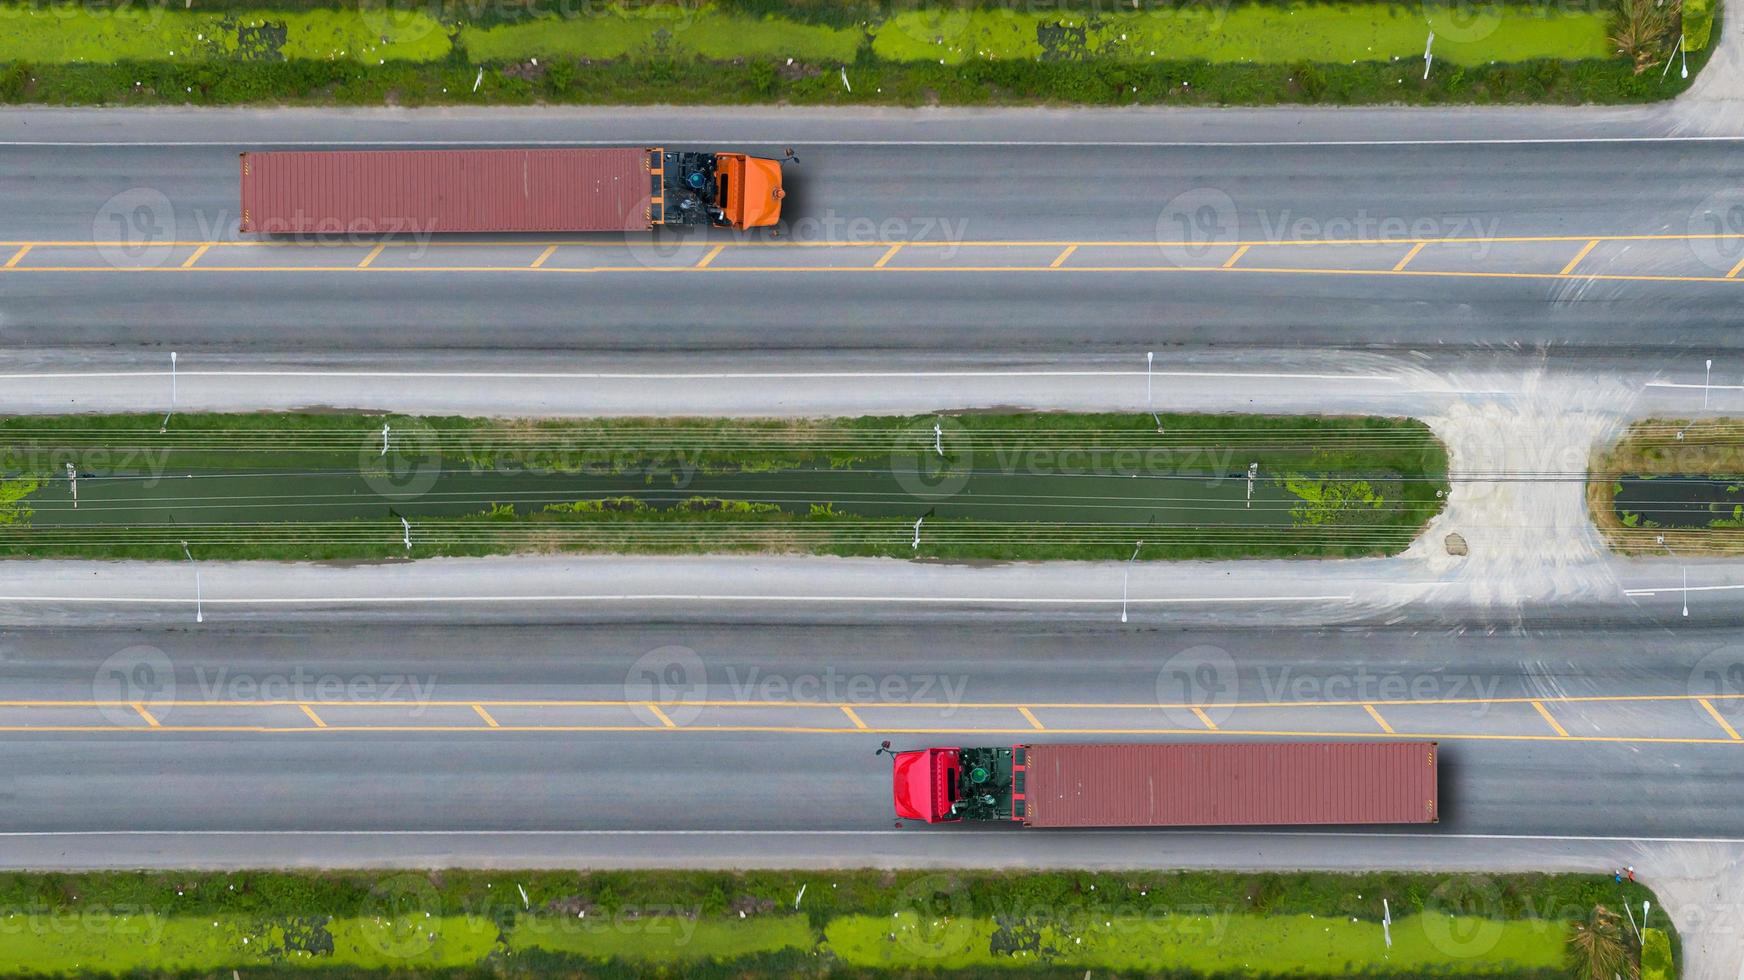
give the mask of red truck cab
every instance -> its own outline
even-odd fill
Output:
[[[896,753],[893,760],[893,798],[897,816],[904,819],[919,820],[929,823],[959,820],[952,807],[960,765],[960,750],[956,748],[930,748]]]

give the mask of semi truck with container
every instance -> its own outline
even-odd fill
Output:
[[[397,235],[401,234],[646,232],[659,227],[720,227],[744,230],[777,224],[784,196],[781,161],[728,152],[678,151],[652,148],[587,148],[270,151],[240,153],[241,232],[271,235]]]
[[[1287,826],[1433,823],[1439,821],[1437,743],[1422,741],[1363,742],[1078,744],[1037,743],[992,747],[938,747],[893,753],[895,811],[900,818],[927,822],[1003,822],[1041,828]]]

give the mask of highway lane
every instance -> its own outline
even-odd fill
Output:
[[[19,347],[157,344],[236,351],[491,349],[598,351],[1113,351],[1176,344],[1415,347],[1531,343],[1635,349],[1728,348],[1740,342],[1726,326],[1744,283],[1727,279],[1744,249],[1728,227],[1740,171],[1730,143],[1167,146],[1068,144],[795,145],[800,155],[779,248],[748,244],[697,270],[702,249],[653,249],[618,239],[606,250],[567,247],[538,271],[515,248],[459,258],[477,271],[422,271],[391,259],[355,269],[370,248],[271,250],[218,247],[194,257],[198,244],[236,239],[236,146],[250,141],[246,125],[221,132],[231,145],[12,146],[0,158],[0,264],[0,340]],[[948,248],[949,243],[1048,241],[1042,250]],[[303,125],[263,124],[278,139],[322,134],[313,117]],[[446,269],[461,250],[439,246],[417,260]],[[1589,236],[1667,236],[1667,240],[1608,241],[1583,254]],[[882,268],[868,268],[892,244],[912,244]],[[823,242],[855,242],[851,250],[785,247]],[[1378,240],[1376,248],[1325,245],[1325,241]],[[458,140],[468,131],[451,123],[436,130]],[[1410,256],[1417,241],[1446,239]],[[1051,265],[1071,244],[1083,252]]]
[[[593,831],[892,830],[884,762],[871,751],[887,735],[901,746],[982,740],[1133,738],[1133,724],[1159,725],[1172,738],[1221,737],[1198,728],[1196,706],[1227,731],[1275,730],[1282,737],[1356,733],[1355,726],[1391,725],[1399,737],[1432,733],[1444,739],[1444,820],[1433,833],[1667,838],[1744,836],[1744,791],[1734,777],[1744,743],[1731,737],[1744,719],[1744,649],[1728,631],[1668,631],[1653,627],[1493,635],[1375,630],[1118,631],[1033,627],[840,628],[669,624],[665,625],[443,629],[299,626],[198,631],[12,632],[0,635],[0,825],[13,832]],[[320,860],[321,839],[310,839],[304,860]],[[267,731],[229,730],[268,720]],[[1029,723],[1013,704],[1034,705]]]

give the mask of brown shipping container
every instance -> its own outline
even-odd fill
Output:
[[[631,148],[523,149],[249,152],[241,153],[241,231],[271,234],[364,234],[623,231],[648,229],[654,178],[649,169],[650,151]]]
[[[1436,742],[1374,742],[1368,743],[1104,744],[1051,744],[1026,746],[1025,824],[1038,827],[1203,826],[1428,823],[1438,820]]]

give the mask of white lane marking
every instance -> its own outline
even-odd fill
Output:
[[[1625,596],[1655,596],[1663,594],[1681,594],[1687,592],[1702,592],[1744,590],[1744,584],[1732,584],[1730,585],[1718,585],[1687,587],[1680,586],[1674,587],[1664,587],[1652,589],[1633,589],[1625,590]]]
[[[792,837],[796,836],[853,837],[899,837],[922,840],[947,840],[946,832],[930,834],[908,830],[778,830],[774,829],[674,830],[627,829],[584,830],[536,829],[397,830],[391,829],[347,830],[180,830],[0,831],[0,839],[130,837],[430,837],[706,837]],[[1310,840],[1340,838],[1379,840],[1469,840],[1560,843],[1586,842],[1670,844],[1744,844],[1744,837],[1652,837],[1557,835],[1329,831],[1325,832],[1246,830],[1222,830],[1180,827],[1147,829],[1168,831],[1172,836],[1263,837],[1290,837]],[[1094,828],[1057,836],[1073,840],[1101,837],[1132,839],[1132,831]],[[1013,840],[1009,831],[951,830],[948,837],[981,836]]]
[[[1051,370],[804,372],[556,372],[284,371],[249,370],[177,371],[177,377],[388,379],[560,380],[730,380],[793,379],[884,379],[929,378],[950,379],[1055,377],[1143,377],[1146,371],[1123,370]],[[1374,374],[1333,374],[1282,372],[1152,371],[1154,377],[1273,380],[1380,381],[1397,383],[1403,379],[1394,376]],[[0,380],[65,380],[169,377],[168,371],[116,371],[112,372],[65,372],[0,374]]]
[[[1705,389],[1718,390],[1744,390],[1744,385],[1682,383],[1651,381],[1645,383],[1645,387],[1656,388],[1689,389],[1701,390]]]
[[[1744,135],[1693,135],[1482,138],[1246,140],[882,140],[804,140],[789,133],[777,139],[749,138],[737,133],[729,140],[697,139],[691,143],[724,142],[742,146],[781,145],[804,147],[925,147],[1194,148],[1488,146],[1714,143],[1744,142]],[[632,146],[671,145],[669,133],[662,139],[589,141],[503,138],[486,140],[468,139],[385,140],[381,139],[257,140],[249,142],[253,147],[427,147]],[[235,149],[237,141],[231,140],[0,140],[0,146],[53,148],[64,147],[118,148],[123,147],[187,148],[216,147]]]
[[[866,596],[711,594],[581,594],[576,595],[408,596],[203,598],[205,605],[234,605],[375,604],[620,602],[653,601],[696,602],[876,603],[1118,606],[1121,599],[1042,597]],[[1349,602],[1354,598],[1348,595],[1311,595],[1307,596],[1234,596],[1131,598],[1131,604],[1218,604],[1284,602]],[[0,596],[0,604],[140,604],[193,605],[197,599],[168,597],[16,596]]]

